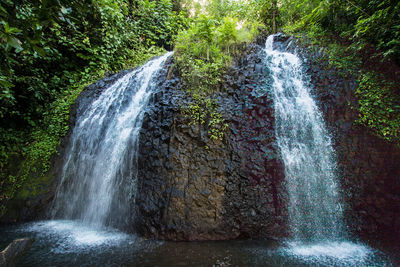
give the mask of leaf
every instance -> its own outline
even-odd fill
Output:
[[[6,77],[2,76],[0,76],[0,85],[4,85],[2,86],[9,88],[14,86],[15,85],[7,81]]]
[[[46,56],[44,55],[46,54],[43,48],[38,46],[33,46],[34,51],[40,55],[42,56]]]
[[[19,29],[15,27],[9,27],[8,23],[6,23],[8,22],[4,23],[4,29],[6,34],[16,34],[21,32],[22,30]]]
[[[4,13],[4,14],[8,14],[7,10],[0,4],[0,11]]]
[[[64,14],[68,14],[72,12],[72,8],[71,7],[67,8],[63,6],[61,8],[61,13]]]
[[[21,41],[18,39],[14,37],[10,36],[8,36],[7,39],[7,44],[19,51],[22,51],[23,49],[21,45]]]

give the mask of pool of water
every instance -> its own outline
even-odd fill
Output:
[[[327,242],[306,244],[302,243],[255,240],[192,242],[172,242],[148,240],[113,229],[89,227],[78,222],[65,220],[53,220],[10,226],[4,226],[0,228],[0,249],[4,248],[14,239],[24,237],[34,237],[35,241],[28,253],[21,260],[17,266],[358,266],[400,266],[400,252],[395,249],[388,250],[373,248],[360,243],[346,242]]]

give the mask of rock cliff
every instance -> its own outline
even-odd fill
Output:
[[[263,40],[243,46],[241,55],[236,58],[215,98],[225,119],[229,126],[222,140],[211,140],[207,134],[208,129],[204,126],[189,123],[189,118],[182,113],[181,108],[189,103],[190,99],[181,88],[180,77],[171,58],[158,79],[158,89],[152,97],[144,117],[139,140],[137,186],[135,205],[135,212],[132,216],[132,228],[141,235],[152,238],[174,240],[214,240],[244,238],[281,238],[287,236],[287,194],[285,188],[284,171],[275,139],[273,102],[269,94],[270,73],[263,63]],[[346,221],[352,234],[369,238],[400,238],[400,149],[374,136],[365,128],[354,123],[358,116],[356,111],[357,101],[355,94],[357,83],[353,77],[342,75],[341,71],[328,66],[327,62],[321,59],[321,51],[302,46],[296,40],[280,35],[275,46],[294,51],[302,56],[312,90],[335,142]],[[49,174],[52,180],[43,193],[11,201],[9,214],[2,221],[21,221],[42,218],[54,191],[63,156],[59,156]],[[71,116],[71,126],[84,108],[100,94],[105,87],[124,73],[120,73],[102,80],[87,88],[78,99]]]
[[[220,93],[215,96],[229,126],[222,142],[208,139],[207,130],[204,126],[194,125],[189,126],[189,120],[178,108],[191,100],[180,89],[179,75],[176,71],[154,97],[144,120],[140,138],[136,225],[139,232],[149,237],[174,240],[203,240],[230,239],[242,237],[281,237],[285,235],[285,194],[283,186],[283,167],[275,146],[273,109],[272,101],[264,90],[266,70],[262,62],[262,47],[256,44],[245,46],[244,51],[227,74]]]

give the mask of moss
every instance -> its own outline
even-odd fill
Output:
[[[400,146],[400,97],[395,93],[396,89],[394,84],[385,80],[382,75],[372,72],[365,72],[360,75],[358,89],[357,87],[356,95],[359,101],[359,118],[356,122],[368,127],[378,136],[388,141],[393,142]]]
[[[189,126],[196,124],[205,126],[211,139],[214,140],[222,140],[225,132],[228,126],[220,111],[218,109],[218,103],[213,99],[204,97],[200,95],[194,94],[192,101],[188,106],[181,107],[182,113],[190,118]]]
[[[54,176],[55,175],[47,174],[43,176],[32,176],[27,178],[25,182],[21,188],[17,193],[15,197],[15,199],[24,200],[35,198],[48,192],[49,192],[49,188],[53,182]]]

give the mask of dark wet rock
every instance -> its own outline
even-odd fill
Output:
[[[145,115],[145,126],[141,132],[140,138],[136,225],[138,233],[148,237],[175,240],[207,240],[230,239],[245,237],[283,237],[286,233],[286,195],[282,186],[283,168],[274,144],[273,113],[272,102],[268,93],[263,87],[266,70],[262,62],[262,47],[255,44],[245,46],[242,55],[226,75],[223,92],[215,96],[229,126],[223,141],[211,140],[203,126],[193,125],[189,126],[189,119],[178,109],[170,109],[171,103],[186,103],[190,100],[180,88],[178,73],[171,75],[176,82],[162,85],[161,93],[162,97],[156,99]],[[155,132],[160,130],[160,140],[164,140],[165,150],[153,144]],[[168,127],[163,126],[167,120]]]
[[[22,239],[17,239],[11,242],[4,250],[0,252],[0,266],[16,266],[17,263],[20,258],[28,251],[32,244],[33,244],[34,240],[33,238],[20,238]]]

